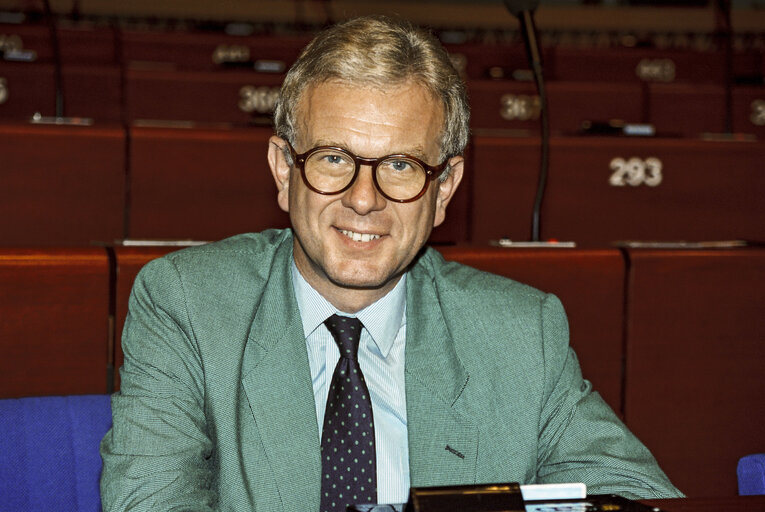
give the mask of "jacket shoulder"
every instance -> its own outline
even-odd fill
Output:
[[[455,261],[448,261],[435,249],[427,248],[420,256],[413,272],[415,279],[422,279],[433,282],[437,288],[440,300],[444,300],[450,296],[459,296],[461,301],[468,299],[472,296],[484,302],[493,298],[501,300],[506,303],[509,297],[536,304],[545,299],[546,293],[516,280],[474,268]]]

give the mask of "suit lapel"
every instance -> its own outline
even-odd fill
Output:
[[[410,272],[407,284],[406,392],[411,486],[420,486],[459,484],[475,483],[478,442],[478,428],[473,422],[458,411],[459,400],[469,378],[457,355],[440,306],[433,278],[422,265],[418,264]]]
[[[261,443],[265,452],[279,492],[279,498],[286,512],[319,509],[321,463],[319,450],[320,446],[311,378],[304,336],[290,276],[291,237],[277,252],[261,302],[256,312],[245,351],[242,383],[261,439],[243,441]],[[253,486],[257,489],[258,483],[253,481]]]

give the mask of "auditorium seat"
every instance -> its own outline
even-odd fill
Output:
[[[130,201],[128,209],[128,238],[147,239],[216,240],[239,233],[288,226],[288,217],[279,207],[276,200],[277,190],[267,163],[268,138],[272,133],[271,128],[231,129],[193,128],[165,128],[135,125],[130,128],[131,137],[130,154]]]
[[[123,238],[123,225],[125,182],[125,135],[122,128],[108,125],[78,126],[36,125],[23,123],[0,123],[0,154],[2,158],[0,177],[0,246],[86,246],[94,242],[108,242]]]
[[[762,318],[765,305],[765,248],[749,248],[709,250],[629,249],[627,300],[625,402],[626,424],[646,443],[674,483],[689,496],[736,495],[736,464],[741,455],[762,450],[765,419],[765,323]]]
[[[733,124],[734,132],[749,133],[754,135],[761,140],[765,139],[765,84],[760,86],[738,87],[733,90]]]
[[[543,239],[573,240],[581,246],[604,246],[620,240],[709,240],[732,239],[765,240],[765,204],[762,200],[765,178],[761,170],[765,146],[759,142],[728,142],[679,139],[604,137],[552,138],[550,150],[550,173],[542,212],[541,231]],[[475,136],[472,145],[473,199],[471,234],[473,243],[483,243],[503,237],[519,240],[527,240],[538,173],[539,139],[488,137]]]
[[[278,73],[283,72],[293,63],[302,49],[311,39],[310,35],[284,35],[278,34],[230,35],[223,32],[184,30],[128,30],[122,30],[122,60],[128,65],[138,64],[149,65],[158,68],[183,70],[216,71],[224,70],[228,67],[250,67],[257,66],[261,70],[270,70]]]
[[[722,84],[650,84],[649,89],[649,106],[648,121],[654,124],[658,133],[691,137],[698,137],[708,133],[719,134],[726,132],[726,107],[725,90]],[[765,136],[765,86],[737,86],[732,89],[732,132],[739,134],[749,134],[761,139]]]
[[[78,23],[64,22],[58,21],[57,32],[62,61],[65,65],[112,66],[119,63],[115,42],[116,30],[106,26],[98,26],[85,22]],[[5,47],[10,46],[16,50],[25,50],[34,52],[34,62],[50,64],[54,61],[54,52],[50,31],[46,23],[24,22],[18,24],[0,23],[0,35],[4,36]]]
[[[581,49],[567,46],[560,46],[555,49],[551,72],[548,77],[555,80],[590,81],[656,83],[688,82],[699,83],[710,82],[720,84],[724,82],[725,63],[723,51],[705,51],[640,47],[631,48],[623,47]]]
[[[64,114],[68,117],[86,117],[101,121],[118,122],[121,118],[121,106],[120,71],[117,66],[93,66],[65,65],[62,71],[65,110]],[[0,86],[5,91],[0,93],[0,117],[4,119],[28,120],[36,113],[46,116],[54,116],[56,104],[55,71],[52,63],[21,63],[0,61]]]
[[[456,68],[466,80],[482,80],[491,78],[507,80],[522,79],[533,79],[529,73],[529,66],[522,40],[518,40],[511,42],[497,42],[493,43],[471,42],[451,43],[445,40],[451,36],[442,34],[441,39]],[[545,48],[543,55],[546,60],[551,50]],[[458,38],[463,37],[459,34],[453,35]]]
[[[549,81],[546,86],[548,99],[550,126],[552,133],[574,135],[581,131],[585,121],[596,122],[607,122],[613,119],[619,119],[632,123],[645,121],[645,100],[643,90],[639,84],[594,82]],[[471,125],[479,134],[485,130],[493,130],[500,134],[502,130],[526,130],[528,135],[539,135],[540,103],[533,83],[491,80],[473,81],[468,82],[471,104]]]
[[[20,249],[0,248],[0,354],[0,398],[43,395],[106,393],[110,342],[109,319],[109,267],[106,251],[102,248],[44,249]]]
[[[517,280],[558,296],[565,307],[569,320],[571,346],[577,351],[584,377],[592,381],[595,388],[617,414],[621,414],[621,389],[622,385],[624,284],[625,270],[623,259],[618,249],[585,250],[562,248],[526,249],[518,248],[478,247],[457,246],[438,248],[446,259],[456,261],[473,267]]]
[[[224,72],[159,70],[132,65],[126,72],[126,119],[131,122],[139,120],[160,120],[189,121],[205,123],[227,123],[235,125],[246,125],[254,123],[270,125],[273,110],[284,74],[259,73],[252,71],[228,71]]]

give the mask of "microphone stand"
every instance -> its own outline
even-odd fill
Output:
[[[58,32],[55,19],[51,7],[50,0],[42,0],[47,25],[49,32],[53,54],[54,68],[55,110],[53,117],[44,116],[39,112],[35,113],[30,120],[31,123],[36,124],[77,125],[89,125],[93,124],[92,118],[70,117],[66,117],[64,86],[63,81],[62,60],[59,41]]]
[[[733,133],[733,99],[732,95],[733,77],[734,72],[733,65],[733,56],[731,14],[731,4],[730,0],[718,0],[716,5],[718,38],[722,43],[724,54],[725,71],[724,84],[725,106],[724,133],[729,134]]]
[[[60,48],[56,25],[49,0],[43,0],[43,4],[45,16],[50,36],[54,61],[54,75],[55,97],[55,118],[61,118],[65,117],[65,108],[62,67]]]
[[[541,214],[549,171],[549,118],[547,97],[543,74],[542,57],[533,14],[535,9],[538,4],[538,0],[504,0],[505,5],[509,12],[518,18],[525,47],[528,61],[531,67],[540,101],[540,167],[534,204],[532,212],[531,239],[532,243],[540,241],[541,222]]]
[[[541,219],[541,211],[544,199],[549,171],[549,116],[546,91],[543,75],[542,59],[532,10],[522,10],[518,16],[529,62],[531,66],[540,101],[540,167],[534,204],[532,212],[531,241],[536,242],[540,241]]]

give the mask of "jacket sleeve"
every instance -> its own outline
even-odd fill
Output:
[[[121,390],[112,397],[113,426],[101,442],[103,465],[101,484],[103,511],[179,510],[200,511],[214,510],[216,499],[212,466],[213,446],[206,426],[204,406],[204,379],[200,355],[186,306],[182,281],[173,263],[167,258],[151,262],[139,273],[131,293],[128,316],[123,335],[124,364],[121,370]]]
[[[679,497],[683,494],[673,486],[649,451],[628,429],[583,377],[575,354],[568,344],[568,326],[563,308],[556,297],[548,295],[542,304],[542,324],[545,366],[544,370],[545,396],[540,421],[537,479],[540,483],[583,482],[588,486],[588,494],[615,494],[634,499]]]

